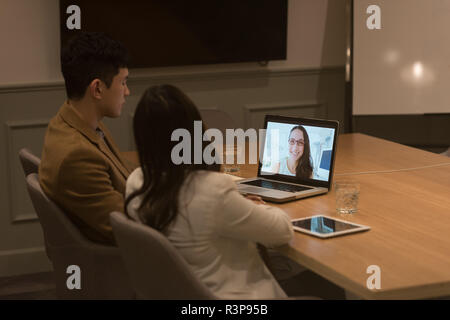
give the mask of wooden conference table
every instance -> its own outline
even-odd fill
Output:
[[[340,215],[335,210],[335,194],[334,190],[327,194],[283,204],[273,204],[283,209],[293,218],[297,218],[320,214],[371,226],[371,231],[343,236],[324,240],[296,232],[294,238],[289,245],[280,247],[279,250],[302,265],[324,277],[359,297],[367,299],[417,299],[444,296],[450,296],[450,158],[361,134],[341,134],[338,141],[335,165],[334,181],[351,179],[360,183],[360,196],[357,214],[351,215]],[[372,265],[380,266],[381,274],[381,289],[368,290],[366,281],[373,273],[367,273],[367,268]],[[244,165],[239,175],[243,177],[255,177],[256,165]]]
[[[290,244],[277,249],[304,266],[359,297],[367,299],[415,299],[450,296],[450,158],[361,134],[341,134],[338,140],[334,180],[351,179],[360,183],[360,196],[357,214],[341,216],[335,210],[335,194],[333,190],[327,194],[282,204],[272,204],[283,209],[293,218],[297,218],[320,214],[370,226],[370,231],[343,236],[324,240],[297,232]],[[367,272],[367,268],[373,264],[381,269],[381,289],[367,289],[367,280],[372,274]],[[247,177],[256,176],[257,165],[242,165],[238,176]]]

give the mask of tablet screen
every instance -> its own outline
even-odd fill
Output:
[[[328,218],[324,216],[319,216],[315,217],[309,218],[308,219],[292,221],[293,225],[297,227],[305,229],[312,232],[322,234],[326,234],[343,231],[360,228],[360,226],[355,225]]]

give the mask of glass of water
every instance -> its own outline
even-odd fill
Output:
[[[334,183],[336,195],[336,209],[338,213],[343,214],[353,214],[357,212],[358,202],[359,201],[360,185],[358,182],[352,181],[338,181]]]
[[[236,173],[240,171],[240,167],[237,163],[237,157],[239,153],[238,151],[238,147],[235,145],[226,145],[224,146],[223,155],[223,172],[228,173]],[[233,160],[228,162],[228,164],[226,160],[227,156],[233,159]]]

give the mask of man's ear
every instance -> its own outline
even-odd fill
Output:
[[[102,97],[103,88],[103,84],[101,80],[99,79],[94,79],[89,85],[89,87],[88,87],[91,97],[95,99],[101,99]]]

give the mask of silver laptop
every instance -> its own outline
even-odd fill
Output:
[[[239,193],[257,195],[268,201],[277,202],[283,202],[326,193],[330,190],[333,171],[339,125],[337,121],[276,116],[266,115],[264,127],[266,133],[260,145],[262,149],[260,153],[257,177],[237,181]]]

